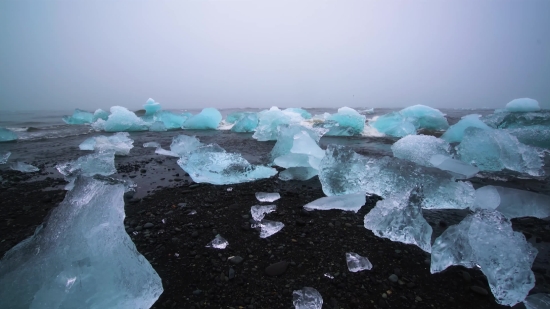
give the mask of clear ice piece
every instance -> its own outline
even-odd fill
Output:
[[[266,214],[270,213],[276,210],[276,205],[266,205],[264,206],[260,205],[256,205],[251,207],[251,212],[252,218],[256,221],[262,221]]]
[[[99,136],[91,137],[83,141],[78,147],[82,150],[94,150],[98,152],[101,152],[110,150],[114,150],[116,155],[128,155],[130,151],[133,147],[133,140],[129,136],[129,132],[119,132],[110,136],[105,136],[101,135]]]
[[[280,194],[276,192],[274,193],[261,192],[257,192],[256,191],[255,196],[260,202],[273,202],[279,199],[280,199]]]
[[[143,147],[147,148],[148,147],[157,148],[162,146],[157,142],[147,142],[143,144]]]
[[[205,246],[209,248],[221,249],[225,249],[228,245],[228,241],[224,239],[221,235],[217,234],[215,237],[210,243]]]
[[[208,130],[213,130],[217,129],[217,128],[220,123],[222,119],[222,115],[217,109],[213,108],[205,108],[198,114],[193,116],[184,122],[182,126],[183,129]]]
[[[99,175],[108,176],[117,172],[114,161],[115,153],[113,150],[91,154],[79,157],[77,160],[61,163],[56,165],[56,169],[62,174],[69,183],[64,189],[70,190],[73,189],[74,181],[78,175],[89,176]]]
[[[509,112],[534,112],[539,111],[542,109],[539,105],[538,101],[528,98],[518,98],[520,99],[515,99],[506,104],[505,110]]]
[[[433,136],[423,135],[409,135],[400,139],[391,146],[394,157],[414,162],[424,166],[433,166],[430,161],[430,158],[435,155],[441,155],[450,157],[450,144],[443,140]]]
[[[479,168],[476,167],[462,161],[450,158],[448,156],[440,155],[433,155],[429,161],[432,166],[437,168],[448,172],[453,175],[455,179],[466,179],[470,178],[474,176],[479,172]]]
[[[140,118],[134,113],[130,111],[126,108],[121,106],[113,106],[109,109],[111,113],[106,121],[99,119],[92,126],[97,129],[103,130],[107,132],[113,132],[136,131],[144,131],[148,130],[148,124]]]
[[[63,116],[62,119],[66,124],[77,125],[81,124],[85,124],[93,122],[94,118],[94,114],[91,113],[83,110],[77,109],[75,109],[72,116]]]
[[[366,202],[366,198],[365,194],[351,194],[347,195],[343,195],[324,197],[318,199],[307,204],[303,206],[305,210],[309,211],[316,210],[330,210],[334,209],[348,211],[352,211],[356,213],[364,206]]]
[[[13,141],[18,139],[17,135],[12,131],[8,129],[4,128],[0,128],[0,142]]]
[[[285,113],[278,108],[274,106],[269,110],[265,110],[258,113],[258,125],[255,132],[252,137],[260,141],[277,140],[278,130],[279,126],[284,125],[296,124],[303,120],[300,114],[289,112]]]
[[[315,289],[311,287],[305,287],[300,290],[293,291],[293,304],[296,309],[321,309],[323,304],[323,300],[321,294]]]
[[[5,164],[8,160],[9,156],[10,158],[11,152],[1,152],[0,155],[0,164]]]
[[[163,122],[159,121],[154,121],[149,127],[149,131],[159,132],[163,132],[168,130],[167,129]]]
[[[241,118],[239,118],[231,129],[231,131],[236,132],[252,132],[257,128],[258,124],[258,117],[257,113],[244,113]]]
[[[304,181],[312,178],[317,175],[318,175],[318,170],[310,167],[291,167],[279,173],[279,178],[284,181],[295,180]]]
[[[17,161],[15,162],[14,162],[10,165],[10,169],[17,171],[24,172],[22,173],[36,172],[40,169],[34,166],[23,162]]]
[[[370,270],[373,266],[369,260],[365,257],[361,256],[357,253],[349,252],[350,253],[346,253],[346,261],[348,268],[349,272],[357,272],[365,270]]]
[[[156,112],[161,110],[161,106],[160,103],[156,102],[151,98],[149,98],[143,106],[145,111],[145,116],[151,116],[155,114]]]
[[[329,116],[326,120],[335,122],[339,125],[332,128],[325,134],[328,136],[347,136],[358,135],[362,133],[364,129],[365,125],[366,117],[360,114],[354,109],[347,107],[338,108],[338,112]]]
[[[479,119],[481,116],[476,114],[467,115],[462,117],[460,121],[453,125],[449,127],[445,133],[440,137],[449,143],[461,142],[464,136],[464,132],[466,128],[471,127],[476,127],[482,129],[490,129],[489,126]]]
[[[260,229],[260,238],[266,238],[280,231],[284,226],[285,225],[281,222],[267,220],[263,220],[263,221],[259,223]]]
[[[179,135],[173,137],[170,147],[171,152],[175,153],[179,156],[187,156],[192,151],[204,145],[194,136]]]
[[[539,293],[537,294],[533,294],[528,296],[523,302],[526,308],[527,309],[550,309],[550,294],[547,294]]]
[[[307,128],[300,125],[292,124],[294,125],[282,125],[278,127],[277,141],[272,150],[270,156],[272,161],[276,158],[286,155],[290,153],[295,141],[294,137],[298,134],[302,132],[306,133],[317,143],[319,142],[321,134],[312,130]]]
[[[446,130],[449,126],[444,114],[440,110],[432,108],[427,106],[421,105],[414,105],[403,109],[399,112],[406,118],[413,119],[414,124],[417,129],[442,130]]]
[[[475,202],[471,209],[483,209],[496,210],[500,212],[505,216],[510,219],[521,217],[535,217],[543,219],[550,216],[550,196],[522,190],[497,186],[485,186],[476,190],[475,195]]]

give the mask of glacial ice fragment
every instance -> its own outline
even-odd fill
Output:
[[[155,114],[156,112],[161,110],[161,106],[160,103],[156,102],[151,98],[149,98],[143,106],[145,110],[145,116],[151,116]]]
[[[293,304],[296,309],[322,309],[323,300],[321,294],[315,289],[311,287],[305,287],[300,290],[293,290]]]
[[[8,159],[11,154],[11,152],[1,152],[0,155],[0,164],[4,164],[6,163]]]
[[[178,136],[174,136],[170,147],[171,152],[175,153],[182,157],[188,155],[192,151],[203,145],[195,136],[179,135]]]
[[[373,266],[369,260],[365,257],[359,255],[359,254],[351,252],[347,252],[349,253],[346,253],[346,261],[348,268],[349,272],[357,272],[365,270],[370,270]]]
[[[497,302],[502,305],[513,306],[517,303],[523,301],[535,284],[535,278],[531,268],[538,251],[526,241],[523,233],[513,232],[511,222],[497,211],[479,210],[467,217],[457,225],[451,226],[436,239],[432,247],[430,273],[440,272],[452,265],[461,265],[468,268],[479,267],[486,276],[492,292]]]
[[[479,119],[481,115],[474,114],[468,115],[462,117],[460,121],[453,125],[449,127],[445,133],[440,138],[450,143],[461,142],[464,136],[464,132],[466,128],[470,127],[474,127],[482,129],[490,129],[489,126]]]
[[[526,308],[527,309],[550,309],[550,294],[549,294],[537,293],[539,294],[534,294],[527,296],[523,302]]]
[[[155,151],[156,154],[168,156],[175,157],[180,157],[180,155],[171,151],[164,149],[161,147],[157,147]]]
[[[120,106],[113,106],[109,109],[111,113],[106,121],[99,119],[94,123],[99,125],[91,125],[95,128],[98,128],[108,132],[140,131],[144,131],[148,130],[148,124],[141,119],[132,112],[124,107]]]
[[[279,179],[283,180],[284,181],[294,180],[303,181],[310,179],[317,175],[318,175],[318,170],[310,167],[290,167],[292,168],[288,168],[283,171],[279,173]]]
[[[231,129],[231,131],[236,132],[253,132],[256,128],[258,125],[258,117],[257,113],[244,113],[244,115],[237,121]]]
[[[300,114],[294,113],[284,112],[274,106],[269,110],[265,110],[259,113],[258,114],[259,121],[255,132],[252,137],[259,141],[263,141],[276,140],[278,133],[278,127],[282,125],[286,125],[297,124],[303,119]]]
[[[396,137],[401,137],[416,134],[416,128],[412,120],[405,117],[399,112],[391,112],[374,119],[369,122],[370,126],[374,128],[381,133],[391,136]]]
[[[427,252],[431,252],[431,242],[432,228],[422,215],[422,203],[423,197],[421,187],[417,187],[406,194],[396,194],[377,202],[376,206],[365,216],[364,221],[365,228],[370,230],[377,236],[400,242],[407,244],[413,244]]]
[[[538,101],[528,98],[518,98],[520,99],[515,99],[506,104],[505,110],[509,112],[533,112],[540,111],[541,109],[539,105]]]
[[[485,186],[476,190],[475,195],[475,200],[472,210],[481,209],[497,210],[505,216],[510,219],[521,217],[530,217],[545,218],[550,217],[550,197],[545,195],[518,189],[495,186]]]
[[[108,150],[101,152],[82,156],[75,160],[58,164],[56,166],[57,171],[66,177],[64,178],[69,182],[65,187],[66,190],[72,190],[73,188],[75,179],[79,175],[90,177],[90,176],[99,175],[106,176],[111,175],[117,172],[114,161],[115,154],[114,150]]]
[[[277,136],[277,141],[274,146],[270,154],[271,160],[289,154],[294,145],[296,135],[304,132],[318,145],[321,135],[319,133],[307,128],[300,125],[292,124],[294,125],[283,125],[279,126]],[[304,141],[303,137],[301,141]]]
[[[266,214],[270,213],[276,210],[276,205],[256,205],[251,207],[251,212],[252,218],[256,221],[262,221]]]
[[[287,108],[282,112],[290,112],[298,114],[304,119],[310,119],[312,116],[309,112],[301,108]]]
[[[413,122],[417,129],[442,130],[446,130],[449,126],[447,120],[442,112],[437,109],[422,105],[415,105],[402,109],[400,112],[403,116],[410,119],[414,119]]]
[[[2,307],[18,309],[29,308],[40,309],[63,308],[99,308],[146,309],[151,307],[163,291],[161,279],[149,263],[137,250],[124,228],[124,203],[123,198],[125,187],[122,183],[112,184],[86,177],[79,177],[76,181],[74,190],[68,192],[63,202],[52,211],[45,224],[36,229],[34,235],[20,243],[7,252],[0,262],[0,301]]]
[[[260,238],[266,238],[278,232],[285,226],[284,223],[275,221],[266,220],[262,220],[259,224],[260,230]]]
[[[530,126],[518,128],[503,129],[508,133],[516,137],[518,141],[526,145],[550,149],[550,126],[534,125],[536,126]]]
[[[180,114],[176,114],[172,112],[168,111],[158,111],[153,115],[153,120],[157,122],[162,122],[164,126],[167,130],[176,129],[180,129],[187,119],[188,119],[192,116],[188,113]]]
[[[109,115],[109,112],[105,111],[101,109],[98,109],[94,112],[92,122],[96,122],[98,119],[107,120]]]
[[[182,126],[183,129],[208,130],[215,130],[218,126],[222,119],[222,115],[217,109],[213,108],[205,108],[198,114],[193,116],[184,122]]]
[[[133,147],[133,140],[129,137],[129,133],[125,132],[119,132],[110,136],[104,136],[102,135],[88,138],[79,145],[80,150],[94,150],[97,152],[101,152],[109,150],[114,150],[116,155],[128,155],[130,151]]]
[[[309,211],[316,210],[328,210],[335,209],[347,211],[352,211],[356,213],[364,206],[366,202],[366,198],[365,194],[351,194],[347,195],[343,195],[324,197],[318,199],[307,204],[303,206],[305,210]]]
[[[244,116],[245,113],[243,112],[235,112],[231,113],[227,116],[225,121],[230,124],[234,124],[235,123]]]
[[[224,239],[221,235],[217,234],[215,237],[210,243],[205,246],[209,248],[221,249],[225,249],[228,245],[228,241]]]
[[[496,112],[492,114],[482,117],[482,121],[488,125],[493,128],[505,129],[520,128],[532,126],[541,126],[550,127],[550,110],[542,110],[538,112]]]
[[[17,161],[15,162],[14,162],[10,165],[10,169],[17,171],[24,172],[22,173],[36,172],[40,169],[34,166],[23,162]]]
[[[0,142],[4,142],[17,140],[18,138],[16,134],[12,131],[8,129],[4,128],[0,128]]]
[[[89,112],[78,109],[75,109],[72,116],[63,116],[62,119],[66,124],[77,125],[83,124],[92,123],[94,119],[94,114],[93,114]]]
[[[336,136],[341,135],[348,136],[346,133],[342,133],[341,129],[345,128],[350,130],[349,134],[354,135],[358,135],[362,133],[365,126],[366,117],[360,114],[355,110],[351,108],[347,107],[338,108],[338,112],[329,116],[326,120],[329,121],[335,121],[338,125],[335,130],[331,129],[325,134],[328,136]]]
[[[143,144],[144,149],[145,148],[149,147],[156,148],[161,147],[161,145],[157,142],[147,142]]]
[[[256,192],[255,195],[259,202],[272,202],[277,200],[280,199],[280,194],[276,192],[274,193],[260,192]]]
[[[450,158],[447,156],[437,154],[431,157],[429,161],[432,166],[437,168],[449,172],[456,179],[466,179],[470,178],[474,176],[479,172],[479,168],[476,167],[462,161]]]
[[[391,146],[394,157],[414,162],[421,165],[430,167],[433,166],[430,162],[430,158],[435,155],[441,155],[450,157],[450,144],[443,140],[433,136],[423,135],[409,135],[400,139]]]
[[[149,127],[149,131],[159,132],[163,132],[168,130],[167,129],[163,122],[161,121],[154,121]]]

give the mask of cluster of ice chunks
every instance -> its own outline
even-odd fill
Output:
[[[74,189],[68,192],[63,202],[52,211],[45,224],[36,229],[34,235],[20,243],[7,252],[0,262],[0,303],[7,308],[34,308],[38,309],[63,308],[80,308],[84,305],[89,308],[98,308],[145,309],[151,307],[163,291],[161,279],[149,263],[137,250],[124,228],[124,200],[125,185],[120,183],[108,183],[88,177],[80,177],[76,180]]]
[[[62,119],[66,124],[76,125],[93,123],[94,119],[94,114],[83,110],[77,109],[75,109],[75,110],[71,116],[63,116]]]
[[[425,135],[409,135],[400,139],[391,146],[394,157],[414,162],[421,165],[430,167],[433,166],[430,161],[431,157],[435,155],[442,155],[447,157],[451,157],[450,151],[451,147],[449,143],[437,137]]]
[[[383,200],[377,202],[376,206],[365,216],[364,221],[365,228],[370,230],[377,236],[400,242],[407,244],[413,244],[427,252],[431,252],[431,242],[432,228],[422,215],[422,207],[423,195],[420,187],[417,187],[412,190],[404,194],[397,193]]]
[[[369,270],[373,267],[372,263],[368,260],[368,258],[361,256],[357,253],[349,252],[350,253],[346,253],[346,261],[348,269],[351,272],[357,272],[365,270]]]
[[[347,147],[335,145],[329,145],[320,166],[319,175],[323,191],[328,196],[361,193],[375,194],[385,198],[396,192],[407,192],[419,185],[423,186],[424,196],[422,207],[426,209],[460,209],[467,208],[473,204],[475,191],[469,182],[455,181],[449,173],[438,169],[421,166],[408,161],[390,157],[370,158],[359,155]]]
[[[440,111],[424,105],[415,105],[406,108],[398,112],[393,112],[379,117],[375,120],[371,121],[370,125],[380,132],[390,136],[399,137],[416,134],[417,129],[440,130],[446,130],[449,126],[444,114]]]
[[[251,132],[255,131],[258,125],[258,121],[259,121],[257,113],[243,113],[241,117],[237,120],[236,121],[234,125],[231,129],[231,131],[236,132]]]
[[[75,160],[62,163],[55,165],[58,172],[65,176],[65,179],[69,182],[64,189],[70,190],[74,187],[74,181],[78,175],[89,177],[96,175],[108,176],[117,172],[115,165],[115,150],[106,150],[101,152],[82,156]]]
[[[15,162],[14,162],[10,165],[10,169],[24,173],[35,172],[39,171],[39,168],[38,168],[34,166],[23,162],[17,161]]]
[[[335,122],[338,126],[332,126],[326,134],[328,136],[349,136],[358,135],[362,133],[364,129],[365,125],[366,117],[360,114],[355,110],[351,108],[347,107],[338,108],[338,112],[327,117],[326,120]]]
[[[114,106],[109,109],[111,113],[107,119],[108,120],[99,119],[91,125],[94,129],[99,131],[114,132],[144,131],[148,130],[149,124],[140,118],[134,113],[130,111],[126,108],[121,106]]]
[[[265,141],[276,140],[278,135],[278,131],[279,126],[284,125],[299,124],[303,119],[302,115],[291,110],[286,110],[282,111],[278,108],[274,106],[268,110],[264,110],[258,113],[258,125],[255,132],[252,137],[260,141]]]
[[[213,130],[217,129],[217,128],[220,123],[222,119],[222,115],[217,109],[213,108],[204,108],[200,113],[191,117],[184,122],[182,126],[183,129],[208,130]]]
[[[539,104],[536,100],[528,98],[518,98],[520,99],[515,99],[506,104],[505,110],[509,112],[533,112],[540,111],[541,109]]]
[[[8,129],[4,128],[0,128],[0,142],[4,142],[17,140],[18,138],[16,134],[12,131]]]
[[[102,135],[88,138],[79,145],[80,150],[90,150],[98,152],[101,152],[109,150],[114,150],[116,155],[128,155],[130,151],[133,147],[133,140],[129,137],[129,133],[125,132],[119,132],[110,136],[104,136]]]
[[[228,241],[219,234],[217,234],[213,240],[209,243],[205,247],[219,249],[224,249],[229,245]]]
[[[465,135],[462,141],[457,147],[457,154],[460,159],[465,162],[476,166],[482,171],[500,171],[506,169],[535,176],[541,176],[545,173],[542,168],[543,164],[541,157],[541,153],[535,148],[520,143],[517,138],[502,130],[486,130],[473,127],[470,127],[465,130]]]
[[[517,303],[522,302],[535,284],[535,277],[531,269],[534,260],[538,252],[533,246],[526,241],[523,233],[513,232],[511,222],[497,211],[479,210],[467,217],[457,225],[451,226],[437,238],[432,246],[431,259],[431,273],[440,272],[453,265],[459,265],[469,268],[479,267],[486,276],[491,290],[497,302],[502,305],[513,306]]]
[[[3,152],[1,153],[0,154],[0,164],[4,164],[7,163],[9,156],[10,158],[11,152]]]
[[[315,289],[311,287],[305,287],[300,290],[293,290],[293,304],[296,309],[321,309],[323,304],[323,300],[321,294]]]
[[[471,208],[472,210],[479,209],[497,210],[505,216],[510,219],[521,217],[530,217],[545,218],[550,217],[550,197],[546,195],[536,193],[517,189],[497,186],[484,186],[476,190],[475,195],[475,201]]]
[[[445,133],[440,138],[450,143],[461,142],[464,136],[464,131],[469,127],[474,127],[482,129],[490,129],[490,127],[482,121],[480,119],[481,116],[476,114],[470,114],[472,115],[467,115],[463,117],[455,124],[449,127]]]
[[[323,197],[309,203],[303,206],[305,210],[309,211],[316,210],[330,210],[334,209],[348,211],[352,211],[356,213],[364,206],[366,202],[366,198],[365,194],[360,193],[358,194],[353,194],[334,196]]]

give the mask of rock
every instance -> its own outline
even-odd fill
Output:
[[[270,276],[277,276],[282,274],[287,270],[289,263],[290,262],[282,261],[270,265],[265,269],[265,273]]]
[[[399,280],[398,276],[394,274],[390,275],[388,279],[392,282],[395,283]]]
[[[477,286],[471,286],[470,289],[474,292],[480,295],[484,295],[484,296],[489,294],[487,290],[481,287]]]
[[[149,222],[147,223],[143,226],[145,229],[149,229],[153,227],[155,225]]]
[[[234,264],[239,264],[243,262],[243,258],[239,256],[232,256],[227,259]]]

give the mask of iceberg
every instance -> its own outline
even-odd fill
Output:
[[[63,116],[62,119],[66,124],[77,125],[92,123],[94,119],[94,114],[91,113],[83,110],[77,109],[75,109],[72,116]]]
[[[64,200],[48,217],[46,223],[37,228],[34,235],[20,243],[7,252],[0,262],[0,302],[4,308],[32,308],[39,309],[62,308],[98,308],[145,309],[151,307],[163,291],[161,279],[149,263],[137,250],[124,228],[124,204],[123,197],[126,187],[120,183],[113,184],[87,177],[79,177],[76,181],[74,190],[68,192]]]
[[[133,147],[133,140],[129,138],[129,133],[125,132],[119,132],[110,136],[97,136],[89,138],[82,142],[79,146],[80,150],[94,150],[97,152],[101,152],[109,150],[114,150],[116,155],[128,155],[130,151]]]
[[[251,207],[251,213],[253,220],[258,222],[262,221],[266,214],[270,213],[276,210],[276,205],[263,205],[265,206],[260,205],[256,205]]]
[[[166,129],[169,130],[176,129],[180,129],[183,125],[187,119],[188,119],[192,116],[190,113],[186,113],[178,115],[169,111],[158,111],[153,115],[153,120],[157,122],[162,122]]]
[[[154,121],[149,127],[149,131],[159,132],[163,132],[168,130],[167,129],[163,122],[161,121]]]
[[[231,131],[236,132],[253,132],[256,128],[258,125],[258,115],[255,113],[244,113],[244,115],[236,121],[235,125],[231,128]]]
[[[217,109],[213,108],[205,108],[198,114],[193,116],[185,121],[182,126],[183,129],[206,130],[212,129],[213,130],[217,129],[217,128],[220,123],[222,119],[222,115]]]
[[[521,217],[535,217],[543,219],[550,216],[550,197],[546,195],[536,193],[517,189],[497,186],[485,186],[476,190],[475,195],[475,201],[471,208],[472,210],[479,209],[497,210],[509,219]]]
[[[512,306],[523,301],[535,284],[535,277],[531,269],[534,260],[538,252],[533,246],[526,241],[523,233],[513,232],[511,222],[497,211],[479,210],[467,217],[457,225],[451,226],[436,239],[432,247],[430,270],[432,274],[440,272],[453,265],[459,265],[469,268],[478,267],[486,276],[491,290],[497,302],[502,305]]]
[[[0,164],[5,164],[8,160],[8,159],[11,154],[11,152],[0,152]]]
[[[536,126],[531,126],[519,128],[503,129],[508,133],[516,137],[518,141],[526,145],[548,149],[550,149],[550,126],[534,125]]]
[[[157,142],[147,142],[142,145],[144,146],[142,147],[147,148],[147,147],[158,148],[162,146]]]
[[[39,171],[39,168],[38,168],[34,166],[23,162],[17,161],[15,162],[14,162],[10,165],[10,169],[24,173],[35,172]]]
[[[361,256],[357,253],[349,252],[350,253],[346,253],[346,261],[348,268],[349,272],[357,272],[365,270],[370,270],[373,266],[369,260],[365,257]]]
[[[461,118],[461,120],[455,124],[449,127],[445,133],[440,138],[450,143],[461,142],[464,136],[464,132],[466,128],[470,127],[474,127],[482,129],[490,129],[489,126],[479,119],[482,116],[476,114],[468,115]]]
[[[321,309],[323,304],[323,300],[321,294],[315,289],[311,287],[305,287],[300,290],[293,290],[293,304],[296,309]]]
[[[148,124],[140,118],[130,111],[124,107],[118,106],[114,106],[109,109],[111,113],[106,121],[99,119],[92,125],[96,130],[99,129],[108,132],[138,131],[144,131],[148,130]]]
[[[326,134],[328,136],[346,136],[359,135],[363,132],[365,125],[366,117],[360,114],[355,110],[351,108],[347,107],[338,108],[338,112],[329,116],[326,120],[335,122],[339,125],[331,128]]]
[[[4,128],[0,128],[0,142],[4,142],[17,140],[18,138],[16,134],[12,131],[8,129]]]
[[[450,158],[447,156],[438,154],[431,157],[429,161],[432,166],[437,168],[448,172],[456,179],[467,179],[475,176],[479,172],[479,168],[458,160]]]
[[[408,135],[412,135],[416,134],[416,128],[414,124],[407,118],[398,112],[391,112],[370,121],[369,125],[374,128],[379,132],[389,136],[398,137],[403,137]]]
[[[550,294],[547,294],[540,293],[536,294],[533,294],[528,296],[523,302],[526,308],[527,309],[549,309],[550,307]]]
[[[535,176],[541,176],[545,173],[542,168],[543,165],[541,155],[537,149],[530,147],[519,142],[517,138],[502,130],[487,130],[472,127],[465,129],[465,135],[462,141],[456,149],[459,159],[467,163],[475,165],[482,171],[500,171],[506,169]]]
[[[422,203],[423,197],[421,187],[417,187],[405,194],[393,195],[383,200],[377,202],[376,206],[365,216],[364,221],[365,228],[372,231],[376,236],[407,244],[413,244],[427,252],[431,252],[431,242],[432,228],[422,215]]]
[[[208,244],[205,246],[209,248],[221,249],[225,249],[228,245],[229,244],[227,240],[222,237],[221,235],[217,234],[213,240]]]
[[[318,175],[318,170],[310,167],[291,167],[279,173],[279,179],[283,180],[284,181],[294,180],[303,181],[308,180]]]
[[[260,238],[266,238],[278,232],[285,226],[284,223],[275,221],[266,220],[262,220],[259,224],[260,230]]]
[[[399,112],[406,118],[413,119],[416,129],[440,130],[444,130],[448,129],[449,125],[445,116],[442,112],[437,109],[422,105],[416,105],[405,108]]]
[[[509,112],[533,112],[540,111],[541,109],[539,105],[539,102],[533,99],[527,98],[518,98],[520,99],[515,99],[506,104],[505,110]]]
[[[153,116],[156,112],[161,110],[161,106],[160,103],[156,102],[151,98],[149,98],[143,106],[145,110],[145,116]]]
[[[409,135],[400,139],[391,146],[394,157],[406,160],[411,161],[417,164],[430,167],[434,165],[429,161],[431,157],[435,155],[440,155],[450,157],[450,151],[451,147],[449,143],[443,140],[433,136],[421,135]]]
[[[274,193],[260,192],[256,192],[255,195],[258,201],[263,202],[273,202],[279,199],[280,199],[280,194],[276,192]]]
[[[366,198],[365,194],[350,194],[346,195],[323,197],[318,199],[307,204],[303,206],[305,210],[309,211],[316,210],[330,210],[335,209],[347,211],[352,211],[356,213],[364,206],[366,202]]]
[[[107,120],[109,115],[109,112],[105,111],[101,109],[98,109],[94,112],[92,122],[96,122],[98,119]]]
[[[186,157],[189,153],[203,145],[195,136],[179,135],[174,137],[173,138],[170,147],[171,152],[176,154],[181,157]]]

